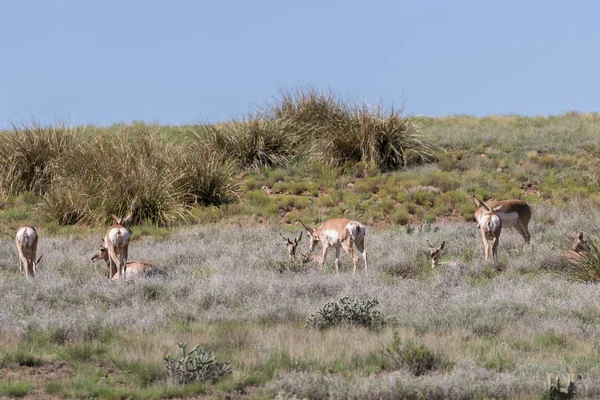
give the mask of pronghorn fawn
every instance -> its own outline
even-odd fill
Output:
[[[126,274],[128,279],[133,275],[136,276],[141,276],[145,274],[150,273],[153,269],[153,265],[150,263],[141,261],[133,260],[128,260],[125,265]],[[118,279],[117,275],[113,275],[111,278],[111,264],[109,256],[108,250],[105,244],[105,239],[103,238],[101,242],[100,250],[91,258],[91,262],[95,262],[100,260],[104,260],[108,268],[108,275],[109,279]]]
[[[303,232],[302,230],[299,235],[296,239],[295,237],[292,241],[290,238],[285,237],[280,233],[279,233],[281,237],[285,240],[289,256],[289,261],[293,260],[296,254],[297,247],[302,238]]]
[[[25,272],[25,276],[30,277],[30,276],[34,277],[36,274],[37,265],[40,261],[41,257],[36,260],[36,256],[38,240],[38,236],[34,227],[27,225],[25,225],[18,228],[15,240],[18,252],[19,260],[19,269],[21,273]]]
[[[439,264],[439,257],[441,253],[441,250],[444,248],[445,242],[444,240],[439,247],[433,246],[427,239],[427,243],[430,249],[430,256],[432,264],[432,268],[434,271]]]
[[[493,208],[489,207],[487,204],[482,202],[473,195],[473,201],[478,207],[475,216],[476,216],[481,234],[484,247],[484,254],[487,261],[489,259],[490,247],[490,240],[491,244],[492,256],[495,264],[497,261],[497,250],[499,243],[499,239],[502,229],[502,219],[496,214],[496,210],[500,209],[503,205],[498,205]]]
[[[104,244],[106,247],[108,253],[109,261],[110,277],[116,280],[120,279],[125,280],[127,257],[128,259],[128,247],[131,234],[130,226],[132,221],[132,214],[130,214],[124,218],[119,218],[113,214],[112,216],[115,223],[109,227],[104,238]]]
[[[526,244],[530,244],[530,235],[528,229],[528,225],[532,215],[532,207],[523,200],[514,199],[510,200],[491,200],[484,202],[488,207],[494,210],[502,222],[502,228],[515,228],[523,238]],[[475,212],[475,218],[479,221],[479,216],[485,211],[483,207],[476,203],[479,206]]]
[[[340,218],[327,220],[320,228],[309,228],[301,222],[302,226],[306,229],[310,240],[309,253],[313,251],[318,242],[322,242],[323,250],[322,256],[319,262],[321,271],[323,271],[323,266],[327,253],[330,248],[335,248],[336,253],[335,262],[336,274],[339,274],[339,259],[341,247],[352,257],[354,263],[353,274],[355,274],[359,258],[354,252],[354,244],[363,257],[364,261],[365,274],[367,271],[367,253],[364,247],[364,239],[366,232],[365,226],[358,222]]]
[[[588,242],[584,238],[584,232],[580,232],[575,235],[571,234],[567,234],[567,237],[572,240],[571,249],[563,253],[563,257],[570,260],[578,260],[582,258],[586,252],[588,252],[590,249]]]

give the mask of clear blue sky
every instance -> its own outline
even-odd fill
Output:
[[[555,115],[571,109],[583,112],[600,111],[600,1],[312,1],[182,1],[117,1],[5,0],[0,6],[0,129],[24,121],[50,122],[56,117],[73,123],[106,125],[137,120],[167,124],[222,121],[238,117],[271,100],[280,88],[306,86],[329,89],[344,97],[400,107],[405,101],[407,114],[437,116],[455,114],[482,116],[492,114]]]

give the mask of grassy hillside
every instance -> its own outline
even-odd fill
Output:
[[[212,126],[164,127],[140,123],[107,127],[21,127],[0,134],[2,198],[0,216],[0,387],[0,396],[127,398],[186,397],[291,398],[555,398],[546,382],[548,377],[574,375],[578,397],[600,397],[600,298],[596,284],[575,282],[556,272],[558,256],[568,247],[565,234],[580,230],[599,237],[600,197],[598,182],[600,115],[570,113],[550,118],[507,116],[494,117],[402,118],[396,113],[340,105],[335,98],[319,97],[303,104],[303,96],[283,100],[270,114]],[[332,273],[332,254],[322,275],[314,263],[287,262],[287,251],[278,232],[298,234],[297,220],[311,225],[341,215],[367,223],[366,247],[370,258],[369,274],[351,275],[351,259],[343,253],[340,277]],[[533,205],[532,246],[522,246],[522,238],[512,230],[502,231],[498,267],[484,261],[469,195],[485,198],[523,198]],[[124,214],[133,205],[137,215],[130,258],[154,261],[161,273],[126,284],[106,281],[105,266],[90,263],[111,212]],[[220,361],[229,361],[233,372],[216,382],[174,384],[163,366],[163,355],[176,354],[178,341],[202,346]],[[35,280],[18,275],[14,232],[20,223],[34,223],[41,235],[38,253],[44,257]],[[359,302],[376,299],[375,313],[353,304],[350,324],[319,330],[306,323],[321,311],[336,321],[333,303],[347,296]],[[426,255],[428,240],[436,245],[446,240],[441,266],[434,272]],[[310,110],[308,122],[322,117],[328,124],[319,126],[302,120]],[[300,105],[327,105],[325,114]],[[381,322],[375,326],[361,326],[369,317]],[[321,148],[329,145],[335,157],[327,157]],[[334,141],[347,131],[353,140]],[[402,151],[388,153],[390,142]],[[324,127],[338,127],[330,137]],[[309,247],[304,238],[300,245],[303,252]]]

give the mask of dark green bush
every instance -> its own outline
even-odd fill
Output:
[[[328,302],[319,310],[307,319],[307,326],[318,329],[325,329],[342,324],[347,324],[366,327],[370,329],[376,329],[383,326],[383,320],[378,310],[373,310],[379,303],[377,299],[365,300],[358,300],[351,297],[345,297],[336,302]]]
[[[392,343],[386,348],[385,352],[392,369],[407,368],[410,372],[416,376],[421,376],[431,371],[440,370],[449,370],[453,368],[454,363],[448,360],[447,356],[442,353],[432,351],[423,344],[417,344],[412,341],[402,342],[397,332],[394,332]]]
[[[165,369],[167,370],[168,377],[171,382],[177,384],[184,384],[192,382],[216,382],[226,375],[231,373],[232,370],[228,361],[222,362],[218,362],[213,354],[198,346],[193,347],[188,353],[186,343],[179,343],[178,346],[181,350],[181,355],[173,357],[167,354],[164,358]]]

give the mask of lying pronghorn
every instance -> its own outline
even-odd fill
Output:
[[[583,232],[579,232],[577,235],[567,234],[567,237],[572,240],[571,250],[567,251],[563,253],[563,257],[567,259],[573,260],[577,260],[582,258],[584,254],[590,250],[588,242],[583,238]]]
[[[512,200],[504,200],[500,201],[496,200],[491,200],[484,202],[487,206],[495,211],[502,221],[502,228],[515,228],[523,238],[526,244],[530,244],[530,235],[528,230],[528,226],[532,213],[532,207],[522,200],[514,199]],[[479,222],[479,217],[484,211],[483,207],[476,203],[475,204],[479,206],[475,212],[475,217]]]
[[[19,269],[22,274],[24,270],[27,277],[36,275],[36,269],[41,257],[34,261],[36,257],[38,238],[37,231],[31,226],[25,225],[18,228],[15,240],[19,257]]]
[[[364,248],[364,239],[366,232],[365,226],[358,222],[340,218],[327,220],[320,228],[309,228],[301,222],[302,225],[307,231],[310,241],[309,253],[312,253],[317,243],[321,242],[323,246],[323,250],[322,257],[319,261],[321,272],[323,269],[323,265],[329,248],[335,248],[336,252],[335,260],[336,274],[339,274],[339,261],[340,249],[343,248],[353,259],[354,264],[353,273],[355,275],[359,257],[354,252],[353,245],[356,245],[358,251],[362,254],[364,261],[365,272],[367,272],[367,253]]]
[[[493,208],[482,202],[473,195],[473,200],[478,207],[475,215],[477,219],[484,246],[484,252],[486,260],[489,259],[489,241],[492,241],[492,253],[493,261],[497,262],[497,250],[499,242],[499,238],[502,230],[502,218],[495,212],[504,206],[500,205],[497,205]]]
[[[290,261],[294,258],[296,253],[297,247],[302,238],[303,232],[304,231],[301,231],[299,237],[292,240],[289,238],[284,237],[281,233],[279,233],[286,242],[286,244],[289,256]]]
[[[444,240],[439,247],[436,247],[430,244],[429,240],[427,240],[427,243],[430,248],[430,256],[432,263],[432,269],[436,270],[436,268],[439,264],[438,260],[442,249],[444,248],[445,242]]]
[[[126,261],[125,268],[128,276],[135,275],[143,275],[152,271],[154,266],[150,263],[141,261],[132,260],[130,261]],[[91,259],[92,262],[104,260],[108,268],[109,268],[108,277],[114,279],[118,279],[117,275],[112,273],[115,272],[111,268],[111,264],[109,258],[109,254],[107,249],[105,245],[105,239],[102,239],[100,249]]]
[[[109,227],[104,238],[104,244],[106,247],[109,259],[109,263],[110,277],[116,279],[121,279],[125,280],[125,276],[126,272],[125,268],[128,256],[128,246],[131,233],[130,227],[132,220],[132,214],[130,214],[124,218],[119,218],[113,214],[112,216],[115,222],[116,223]]]

